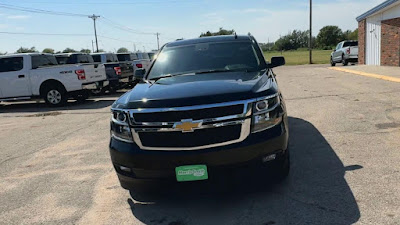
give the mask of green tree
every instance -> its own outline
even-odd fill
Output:
[[[343,37],[344,35],[341,29],[337,26],[324,26],[320,31],[317,37],[317,43],[318,47],[325,49],[331,49],[335,46],[341,41],[343,40]]]
[[[260,48],[264,51],[271,51],[274,47],[274,43],[272,42],[268,42],[270,43],[259,43]]]
[[[46,48],[42,50],[42,53],[47,53],[54,54],[55,50],[51,48]]]
[[[27,48],[21,47],[15,52],[18,53],[31,53],[38,52],[35,47]]]
[[[343,33],[343,39],[346,40],[358,40],[358,28],[353,31],[349,30],[348,30]]]
[[[290,32],[286,35],[279,38],[275,43],[273,49],[276,50],[280,51],[285,50],[296,50],[299,48],[308,48],[309,44],[309,31],[292,30],[294,31]]]
[[[200,37],[214,36],[225,35],[231,35],[235,33],[236,32],[232,29],[233,30],[228,30],[224,29],[221,27],[218,32],[212,32],[208,31],[204,33],[201,33]]]
[[[62,53],[74,53],[78,51],[75,50],[70,48],[66,48],[65,51],[64,49]]]
[[[118,49],[117,52],[118,53],[128,53],[129,51],[127,48],[123,47],[122,47]]]
[[[89,49],[81,49],[80,51],[81,53],[85,53],[90,54],[91,52],[91,50]]]

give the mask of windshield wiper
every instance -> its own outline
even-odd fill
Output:
[[[239,69],[234,69],[230,70],[224,69],[208,70],[204,71],[195,72],[195,74],[200,74],[213,73],[217,73],[234,72],[238,72],[242,71],[247,73],[248,72],[253,72],[257,71],[257,70],[250,68],[243,68]]]
[[[163,76],[153,78],[147,79],[154,82],[153,83],[153,84],[157,82],[157,81],[161,79],[173,77],[178,76],[192,75],[196,74],[194,73],[190,72],[192,73],[184,73],[170,74]]]

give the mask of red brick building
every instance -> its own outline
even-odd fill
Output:
[[[400,66],[400,0],[388,0],[358,17],[357,18],[359,30],[359,64],[390,66]]]

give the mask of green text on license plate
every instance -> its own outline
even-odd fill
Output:
[[[177,167],[175,168],[176,176],[178,182],[189,181],[204,180],[208,179],[207,165],[189,165],[187,166],[183,166]]]

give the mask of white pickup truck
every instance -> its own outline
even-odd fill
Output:
[[[149,56],[149,54],[140,52],[136,53],[135,53],[140,61],[142,65],[142,68],[148,70],[150,68],[152,60]],[[138,68],[140,68],[139,66]]]
[[[105,81],[106,79],[105,69],[94,69],[92,65],[58,65],[56,58],[52,54],[29,53],[24,54],[16,54],[0,56],[0,101],[9,101],[24,100],[36,98],[43,98],[48,105],[55,106],[60,106],[66,103],[69,98],[74,98],[78,100],[85,100],[89,95],[89,90],[93,90],[97,89],[96,82]]]
[[[331,60],[330,58],[331,66],[335,66],[337,62],[338,63],[342,63],[345,66],[347,66],[349,62],[354,63],[358,62],[358,41],[353,41],[349,40],[351,41],[343,41],[338,44],[331,54]]]

